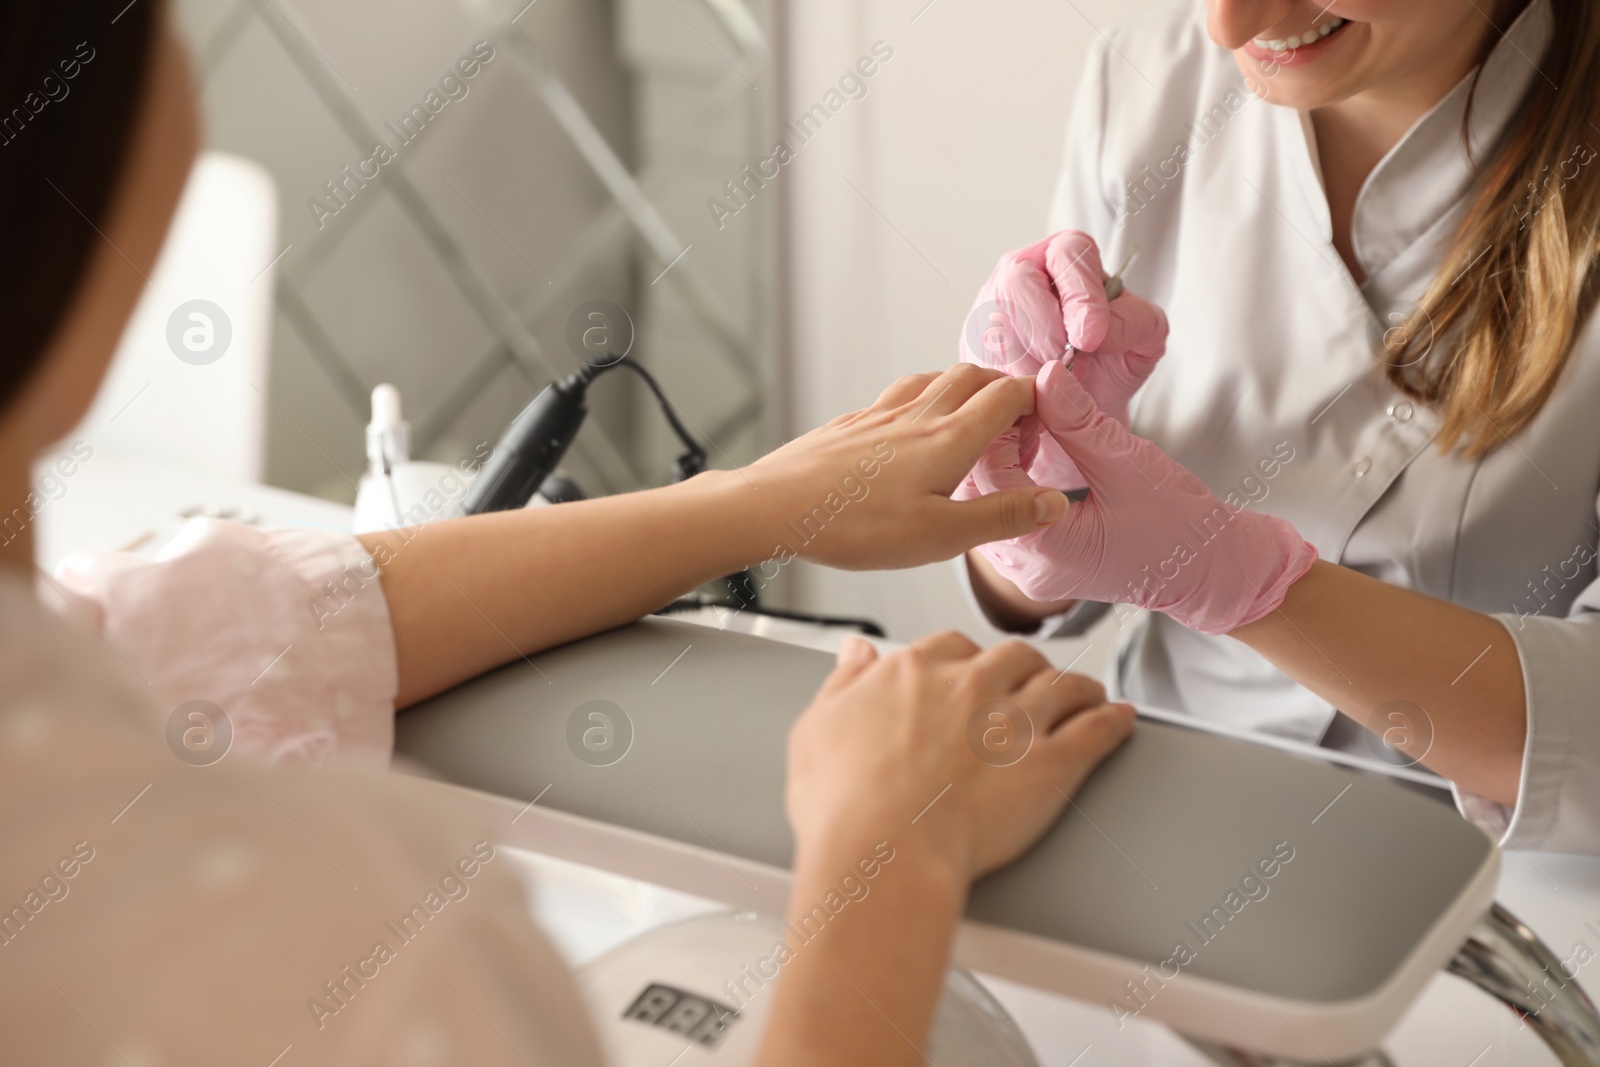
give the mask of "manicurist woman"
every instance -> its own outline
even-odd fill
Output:
[[[1005,258],[981,298],[964,357],[1032,375],[1071,344],[1081,354],[1040,374],[1039,425],[1027,420],[982,462],[964,492],[1028,483],[1090,488],[1088,500],[1050,530],[968,554],[973,590],[990,619],[1011,632],[1078,633],[1106,603],[1119,605],[1113,692],[1126,699],[1315,743],[1366,750],[1361,726],[1454,782],[1463,811],[1522,848],[1600,852],[1600,587],[1595,586],[1600,450],[1600,342],[1594,324],[1600,191],[1600,10],[1585,0],[1197,0],[1170,15],[1110,33],[1084,69],[1050,228],[1070,231]],[[1137,246],[1126,280],[1131,292],[1107,303],[1103,283]],[[1013,336],[985,342],[985,330],[1011,313]]]

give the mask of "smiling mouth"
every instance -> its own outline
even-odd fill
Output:
[[[1277,53],[1289,52],[1301,47],[1319,42],[1348,24],[1349,20],[1334,16],[1300,35],[1281,39],[1254,38],[1252,43],[1267,51]]]

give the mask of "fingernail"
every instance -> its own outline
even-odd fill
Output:
[[[1060,492],[1053,490],[1047,490],[1036,495],[1034,505],[1036,521],[1037,525],[1050,525],[1057,521],[1066,513],[1068,506],[1067,498]]]
[[[846,638],[840,645],[837,654],[837,661],[839,665],[844,666],[854,665],[870,652],[872,646],[862,638],[851,636]]]

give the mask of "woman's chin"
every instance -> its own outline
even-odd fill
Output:
[[[1265,64],[1257,60],[1245,49],[1235,50],[1235,58],[1246,85],[1259,98],[1271,104],[1302,110],[1311,110],[1333,104],[1349,97],[1352,93],[1347,78],[1319,70]]]

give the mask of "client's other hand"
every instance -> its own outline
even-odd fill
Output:
[[[1038,419],[1050,438],[1072,457],[1085,478],[1090,494],[1051,529],[978,549],[1000,574],[1034,601],[1077,599],[1132,604],[1165,613],[1187,627],[1209,634],[1226,633],[1270,614],[1317,559],[1316,550],[1285,520],[1224,504],[1190,471],[1101,411],[1076,378],[1060,364],[1052,364],[1036,377]],[[971,476],[981,492],[1027,487],[1026,444],[1014,431],[1002,437],[986,453]]]
[[[880,659],[871,645],[856,638],[841,649],[838,664],[804,714],[794,723],[789,740],[787,806],[801,855],[825,847],[838,851],[841,841],[869,844],[887,836],[899,851],[916,851],[962,884],[1019,857],[1053,822],[1093,768],[1129,736],[1135,714],[1129,705],[1106,705],[1104,687],[1085,676],[1059,673],[1035,648],[1013,640],[984,651],[959,633],[947,632],[928,637]],[[979,757],[983,730],[1007,729],[1022,755],[1007,754],[1003,766]]]
[[[1062,676],[1033,648],[1013,641],[984,651],[962,636],[944,632],[882,658],[859,638],[841,648],[837,666],[789,734],[786,800],[796,844],[785,961],[762,1046],[761,1067],[912,1067],[920,1064],[949,961],[951,942],[973,879],[1018,857],[1052,824],[1091,770],[1129,736],[1134,714],[1127,705],[1105,705],[1103,688],[1082,676]],[[1008,731],[1015,747],[997,749],[981,737],[994,729]]]
[[[966,362],[997,368],[1018,376],[1034,376],[1049,363],[1061,361],[1069,344],[1079,352],[1071,369],[1103,413],[1126,426],[1131,398],[1151,374],[1164,352],[1169,324],[1158,306],[1126,290],[1110,301],[1105,294],[1106,277],[1098,247],[1086,233],[1063,230],[1046,239],[1002,257],[969,314],[961,342],[961,358]],[[1034,483],[1066,490],[1082,489],[1086,483],[1072,461],[1049,437],[1040,440],[1027,469]],[[968,484],[960,496],[976,495]]]

